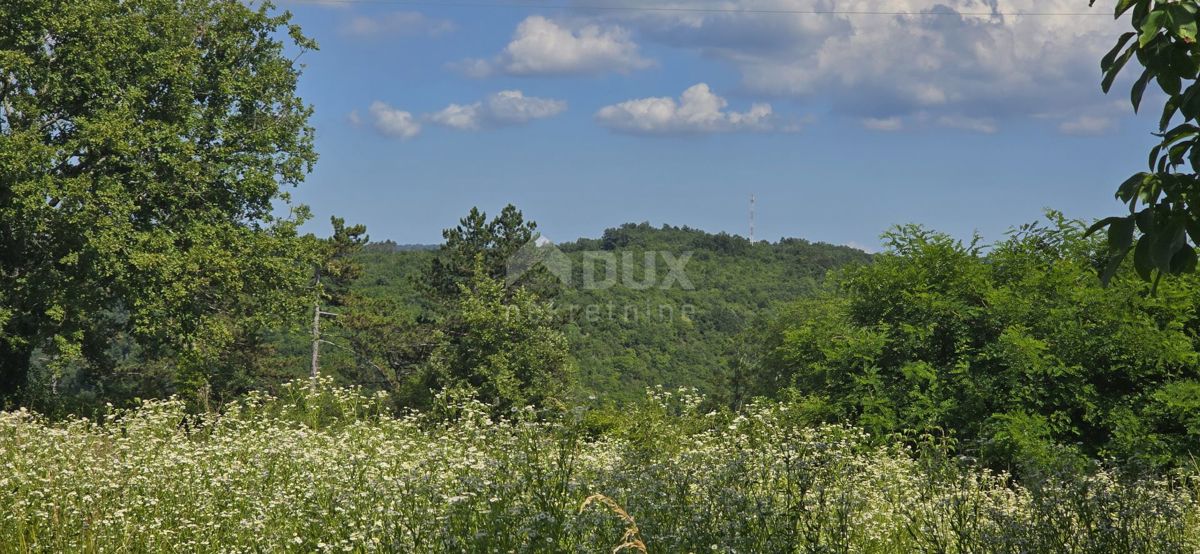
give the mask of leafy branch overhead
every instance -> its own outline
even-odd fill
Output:
[[[1119,18],[1129,13],[1133,30],[1123,34],[1101,63],[1103,73],[1102,88],[1107,93],[1130,60],[1135,59],[1144,69],[1131,88],[1131,101],[1135,111],[1140,109],[1147,88],[1153,81],[1166,96],[1156,135],[1162,140],[1149,151],[1148,171],[1136,173],[1119,186],[1115,196],[1129,206],[1130,215],[1105,218],[1094,225],[1089,232],[1107,228],[1109,259],[1101,278],[1107,283],[1132,250],[1134,268],[1144,280],[1157,282],[1162,275],[1194,272],[1197,265],[1196,245],[1200,243],[1200,150],[1200,127],[1196,124],[1200,113],[1200,46],[1197,42],[1200,1],[1117,0],[1114,16]]]

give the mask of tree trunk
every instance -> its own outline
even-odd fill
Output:
[[[311,370],[311,378],[315,379],[319,374],[320,329],[320,301],[314,302],[314,311],[312,325],[312,347]]]

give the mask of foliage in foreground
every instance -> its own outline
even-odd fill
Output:
[[[1121,35],[1112,49],[1101,61],[1103,91],[1108,94],[1118,75],[1133,59],[1143,70],[1131,87],[1130,98],[1135,113],[1139,109],[1148,86],[1154,81],[1165,99],[1156,134],[1161,140],[1151,148],[1148,158],[1148,171],[1134,174],[1119,186],[1115,197],[1129,206],[1129,216],[1105,218],[1092,227],[1092,231],[1107,227],[1109,262],[1102,276],[1106,281],[1114,275],[1130,252],[1137,272],[1146,281],[1153,279],[1156,285],[1164,274],[1194,273],[1197,266],[1196,244],[1200,244],[1200,164],[1200,85],[1200,45],[1196,42],[1200,25],[1200,4],[1195,0],[1116,0],[1114,14],[1118,20],[1128,11],[1132,30]]]
[[[768,351],[756,377],[760,395],[792,385],[816,420],[852,423],[878,434],[911,429],[953,431],[965,452],[985,458],[992,465],[1029,472],[1059,463],[1079,463],[1087,457],[1115,460],[1125,467],[1162,468],[1188,462],[1200,450],[1200,281],[1188,275],[1163,281],[1153,296],[1127,263],[1106,289],[1095,276],[1105,257],[1100,241],[1083,237],[1083,226],[1055,215],[1050,226],[1027,225],[987,250],[917,227],[903,227],[888,235],[889,250],[876,256],[873,264],[849,268],[831,279],[837,286],[820,298],[802,300],[783,313],[761,342]]]
[[[1200,549],[1200,507],[1195,480],[1180,476],[1127,483],[1101,469],[1086,477],[1058,477],[1024,486],[946,455],[933,441],[916,441],[917,447],[876,446],[864,432],[845,426],[801,427],[787,404],[753,404],[740,414],[698,413],[699,396],[661,391],[599,435],[593,414],[569,413],[554,417],[517,410],[508,422],[489,419],[490,408],[470,400],[442,397],[435,411],[396,418],[385,414],[383,399],[321,384],[294,383],[277,399],[255,394],[219,415],[188,416],[181,401],[151,401],[132,411],[115,411],[100,422],[81,420],[53,423],[25,410],[0,414],[0,551],[423,551],[609,551],[618,543],[655,552],[781,552],[785,551],[924,552],[1179,552]]]
[[[295,93],[301,67],[294,57],[317,46],[267,3],[251,7],[235,0],[11,0],[0,3],[0,219],[0,402],[27,403],[67,385],[105,391],[127,357],[167,365],[182,390],[211,387],[216,394],[236,386],[249,353],[260,351],[260,332],[277,324],[303,300],[312,244],[296,230],[309,214],[298,206],[287,217],[287,187],[298,185],[315,162],[311,110]]]

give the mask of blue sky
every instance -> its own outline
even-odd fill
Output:
[[[1019,15],[1031,12],[1088,12],[1086,0],[729,0],[718,3],[646,1],[632,4],[665,11],[493,7],[495,0],[453,6],[400,2],[282,3],[322,49],[304,54],[300,94],[314,106],[320,162],[293,197],[315,209],[311,230],[323,234],[329,214],[367,225],[373,239],[432,244],[473,205],[492,212],[514,202],[554,241],[594,236],[619,223],[649,221],[746,235],[749,195],[758,196],[756,238],[775,239],[787,236],[877,249],[879,234],[892,224],[916,222],[966,238],[974,230],[994,240],[1010,227],[1039,218],[1045,207],[1061,209],[1070,217],[1090,218],[1119,213],[1111,191],[1144,162],[1154,118],[1132,115],[1124,85],[1108,97],[1100,93],[1098,61],[1125,24],[1107,17]],[[919,15],[761,13],[770,10],[893,11]],[[716,6],[725,12],[670,11]],[[586,6],[629,6],[601,1]]]

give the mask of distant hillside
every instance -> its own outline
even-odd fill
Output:
[[[742,237],[671,226],[657,228],[644,224],[629,224],[605,231],[600,239],[583,239],[559,247],[574,259],[581,260],[585,250],[612,251],[618,259],[632,259],[640,269],[647,251],[671,252],[678,259],[690,251],[691,255],[683,270],[693,289],[686,290],[673,281],[668,288],[636,290],[619,284],[604,290],[567,289],[562,302],[571,305],[600,307],[596,316],[579,309],[566,327],[584,384],[598,396],[621,400],[642,394],[646,386],[693,386],[718,397],[729,392],[728,376],[739,355],[737,336],[780,303],[811,293],[829,270],[850,263],[870,261],[866,253],[847,247],[790,239],[774,242],[752,242]],[[657,270],[665,274],[664,261],[659,257]]]
[[[728,378],[738,359],[738,335],[780,303],[811,293],[830,269],[871,259],[866,253],[849,247],[793,239],[753,243],[742,237],[671,226],[653,227],[643,222],[606,230],[599,239],[583,239],[557,245],[572,262],[573,278],[556,303],[564,320],[585,392],[605,399],[626,400],[640,396],[647,386],[695,386],[705,393],[721,396],[729,392]],[[366,271],[355,287],[369,296],[390,296],[417,310],[423,300],[415,279],[437,253],[423,248],[404,249],[393,243],[374,243],[361,257]],[[632,261],[633,286],[620,282],[606,288],[585,289],[583,267],[586,259],[593,263],[593,283],[605,280],[604,257],[619,261]],[[686,283],[672,280],[667,288],[660,288],[669,274],[666,258],[657,252],[667,253]],[[646,252],[652,253],[657,274],[653,279],[642,273]],[[624,266],[617,271],[617,281],[623,281]]]
[[[431,251],[439,249],[439,245],[419,244],[399,244],[390,240],[386,240],[381,242],[372,242],[368,244],[363,248],[364,252],[383,253],[387,253],[413,251]]]

